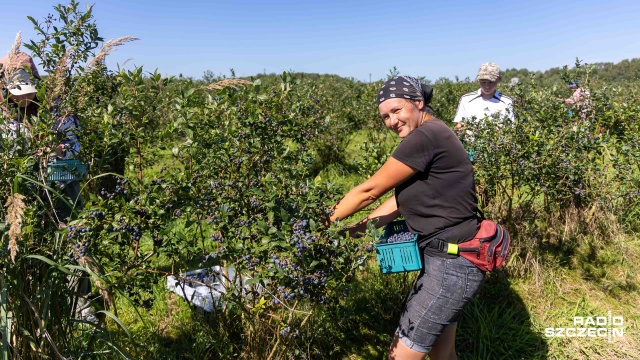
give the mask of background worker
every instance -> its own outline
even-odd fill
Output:
[[[30,130],[30,119],[37,117],[40,106],[36,100],[37,89],[35,84],[41,79],[33,59],[26,53],[18,51],[0,59],[1,70],[0,75],[2,87],[2,97],[6,97],[8,101],[2,101],[2,137],[15,139],[24,138],[26,146],[32,134]],[[55,119],[53,127],[56,138],[52,147],[55,154],[54,160],[67,160],[74,159],[80,151],[80,144],[76,134],[79,125],[77,117],[64,111],[60,105],[61,101],[56,101],[54,105],[50,110]],[[81,186],[77,181],[60,181],[56,183],[62,194],[67,197],[72,206],[70,208],[65,202],[57,202],[54,207],[54,216],[57,222],[63,222],[69,219],[74,209],[79,209],[83,205],[80,193]]]
[[[497,90],[497,86],[502,79],[499,66],[494,63],[488,62],[482,64],[478,71],[476,79],[480,86],[478,90],[463,95],[460,99],[457,111],[453,121],[455,123],[454,130],[459,132],[465,127],[465,123],[480,120],[498,113],[512,121],[514,120],[512,99]]]
[[[571,107],[568,111],[569,116],[572,116],[576,111],[582,119],[586,119],[591,109],[590,93],[580,86],[580,81],[576,80],[571,82],[567,87],[572,91],[572,95],[568,98],[564,99],[565,104],[569,105]]]

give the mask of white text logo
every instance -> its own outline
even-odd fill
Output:
[[[567,327],[545,328],[545,336],[550,337],[567,337],[606,338],[610,343],[614,337],[623,337],[624,333],[624,320],[622,316],[612,316],[611,311],[610,310],[606,316],[585,317],[577,316],[573,318],[573,327]]]

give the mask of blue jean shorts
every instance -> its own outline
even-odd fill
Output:
[[[464,307],[478,292],[484,280],[484,272],[463,257],[448,259],[424,255],[424,267],[406,300],[397,332],[400,340],[411,349],[426,353],[430,352],[435,342],[449,324],[456,323]]]

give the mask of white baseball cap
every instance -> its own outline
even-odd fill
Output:
[[[5,79],[4,79],[6,87],[12,95],[20,95],[38,92],[35,86],[35,80],[40,78],[38,71],[32,58],[27,54],[23,52],[16,52],[18,53],[8,55],[0,59],[0,63],[2,66],[1,73],[5,75]],[[25,69],[25,68],[29,68],[30,72]]]

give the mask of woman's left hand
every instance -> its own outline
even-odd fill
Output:
[[[55,148],[55,152],[58,157],[64,157],[66,154],[65,146],[64,144],[60,144]]]

